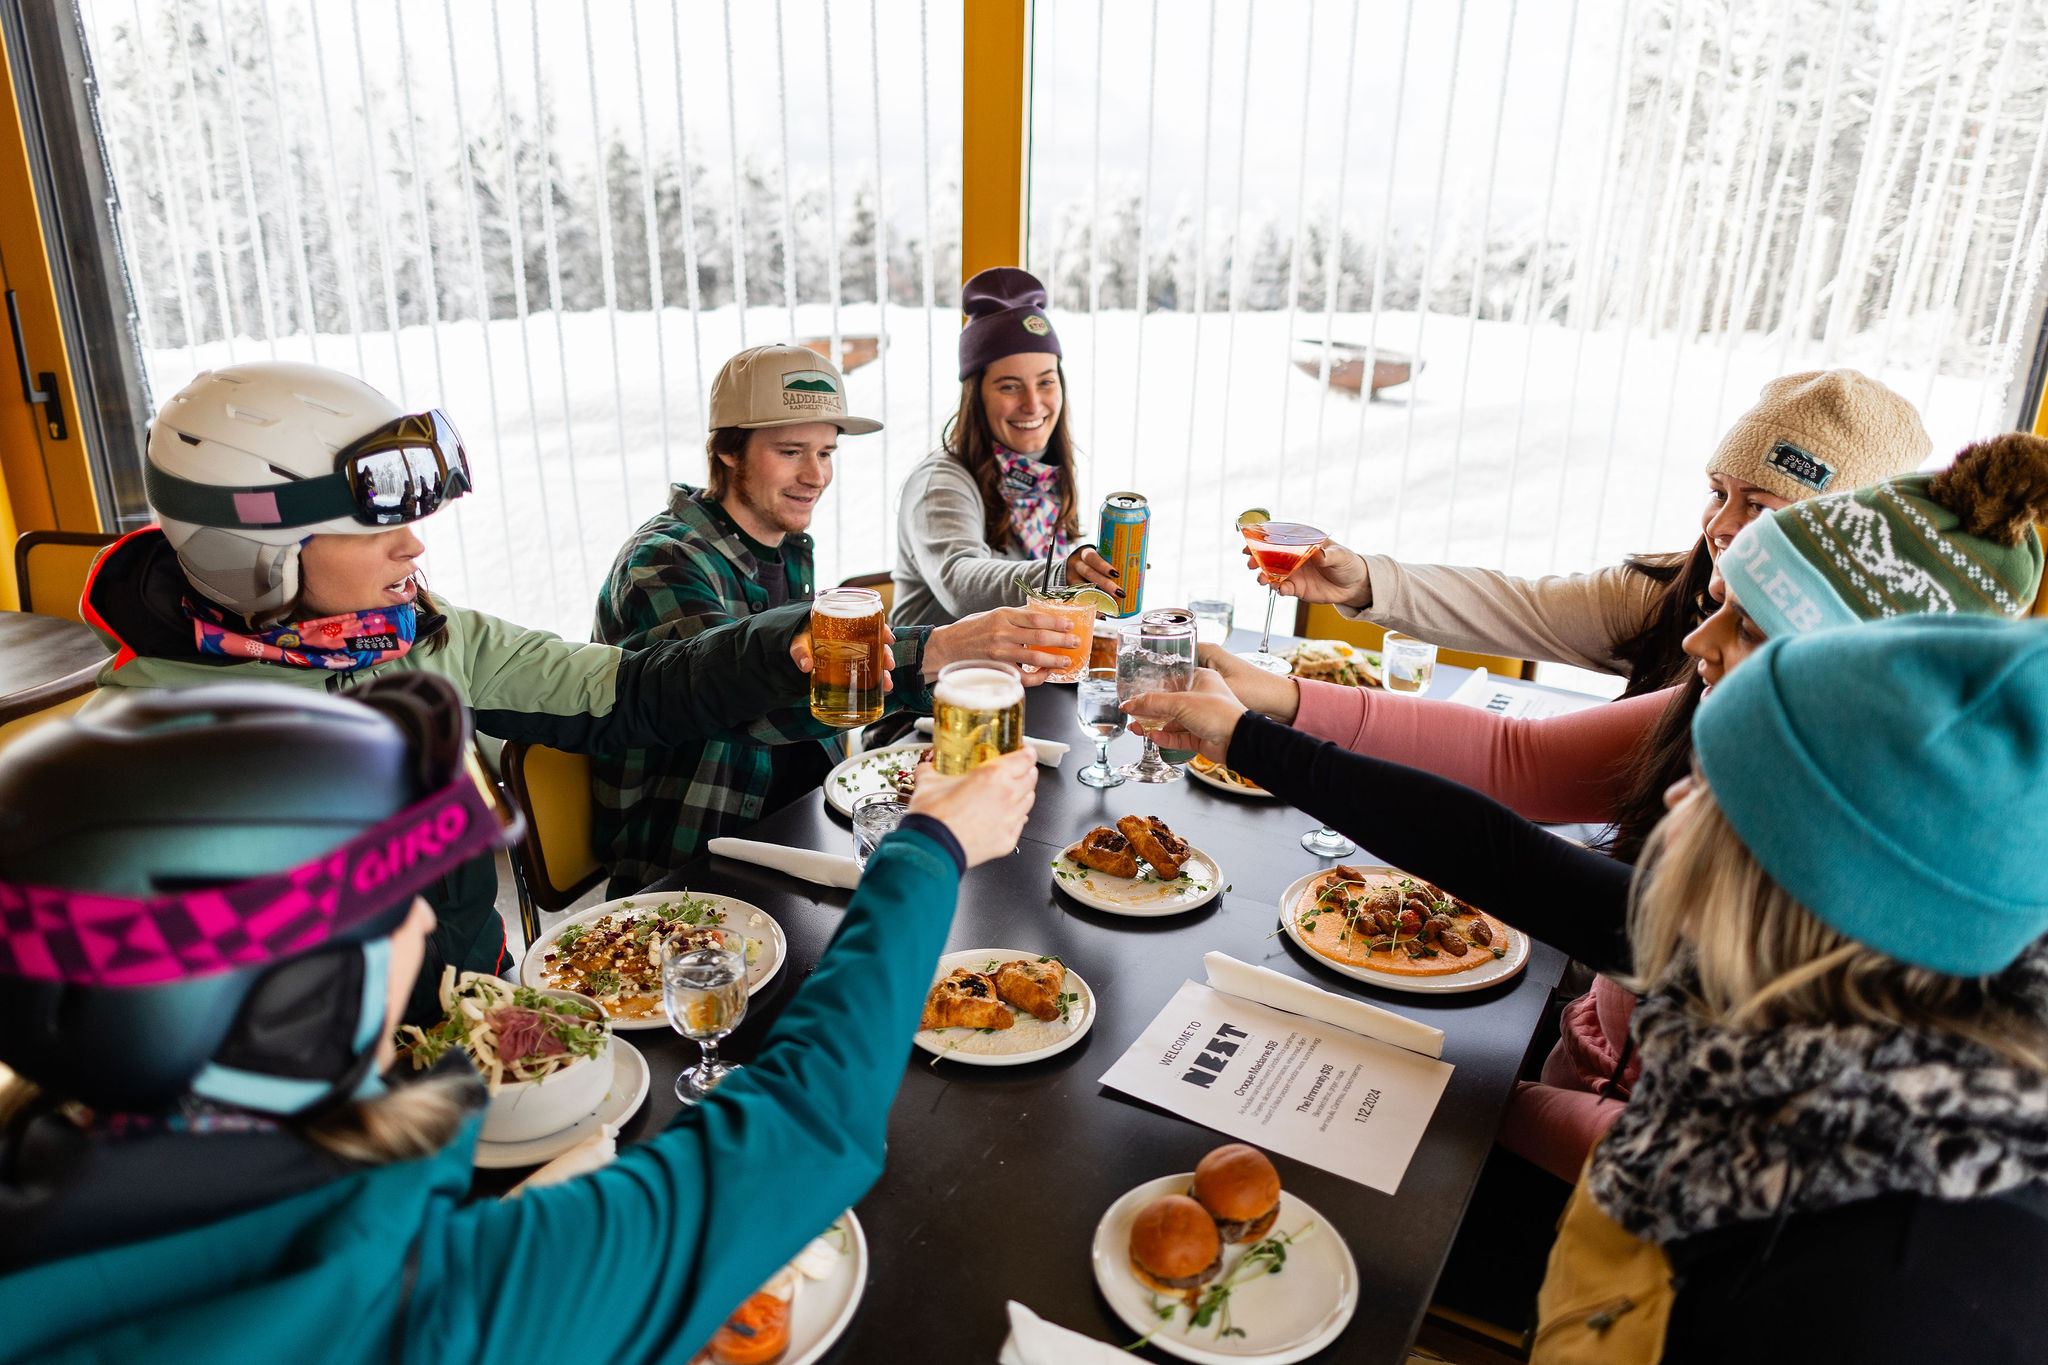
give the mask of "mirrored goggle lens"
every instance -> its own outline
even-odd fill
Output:
[[[355,457],[352,483],[360,511],[376,525],[397,525],[433,514],[444,502],[468,491],[467,467],[457,447],[456,458],[445,463],[433,447],[407,447],[387,449]]]

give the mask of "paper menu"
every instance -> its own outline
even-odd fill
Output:
[[[1469,676],[1447,700],[1506,717],[1533,719],[1566,714],[1604,704],[1603,699],[1595,696],[1560,692],[1495,677],[1482,669]]]
[[[1395,1193],[1453,1071],[1452,1065],[1188,981],[1101,1079],[1101,1083],[1239,1139],[1282,1153],[1389,1194]]]

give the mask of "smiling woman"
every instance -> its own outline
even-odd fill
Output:
[[[997,267],[974,276],[963,289],[963,308],[970,318],[960,338],[961,398],[940,448],[913,470],[902,492],[892,625],[942,624],[979,610],[1025,602],[1017,580],[1024,564],[1052,559],[1055,582],[1093,585],[1121,597],[1116,574],[1093,546],[1080,542],[1080,501],[1059,339],[1045,313],[1046,292],[1034,277],[1019,269]]]

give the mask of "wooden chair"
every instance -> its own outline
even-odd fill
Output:
[[[83,623],[79,603],[92,563],[102,549],[120,537],[98,533],[33,530],[21,534],[15,542],[15,566],[21,609]]]
[[[1345,617],[1333,606],[1300,601],[1297,607],[1293,634],[1304,639],[1336,639],[1367,650],[1379,651],[1386,631],[1382,626]],[[1492,676],[1532,681],[1535,673],[1534,662],[1509,656],[1471,653],[1464,651],[1439,649],[1438,660],[1449,666],[1487,670]]]
[[[501,777],[507,796],[526,819],[526,830],[511,852],[520,898],[521,925],[528,946],[540,937],[539,911],[563,911],[599,882],[607,872],[593,850],[590,764],[587,756],[520,742],[505,743],[500,760]]]
[[[884,572],[855,575],[844,580],[839,586],[845,587],[872,588],[881,596],[885,617],[893,608],[893,579],[889,572]]]

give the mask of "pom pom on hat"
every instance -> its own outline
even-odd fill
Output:
[[[1020,268],[998,267],[980,271],[963,285],[962,308],[968,317],[959,341],[959,378],[964,381],[1004,356],[1026,353],[1063,354],[1060,342],[1045,311],[1049,296],[1038,279]]]

